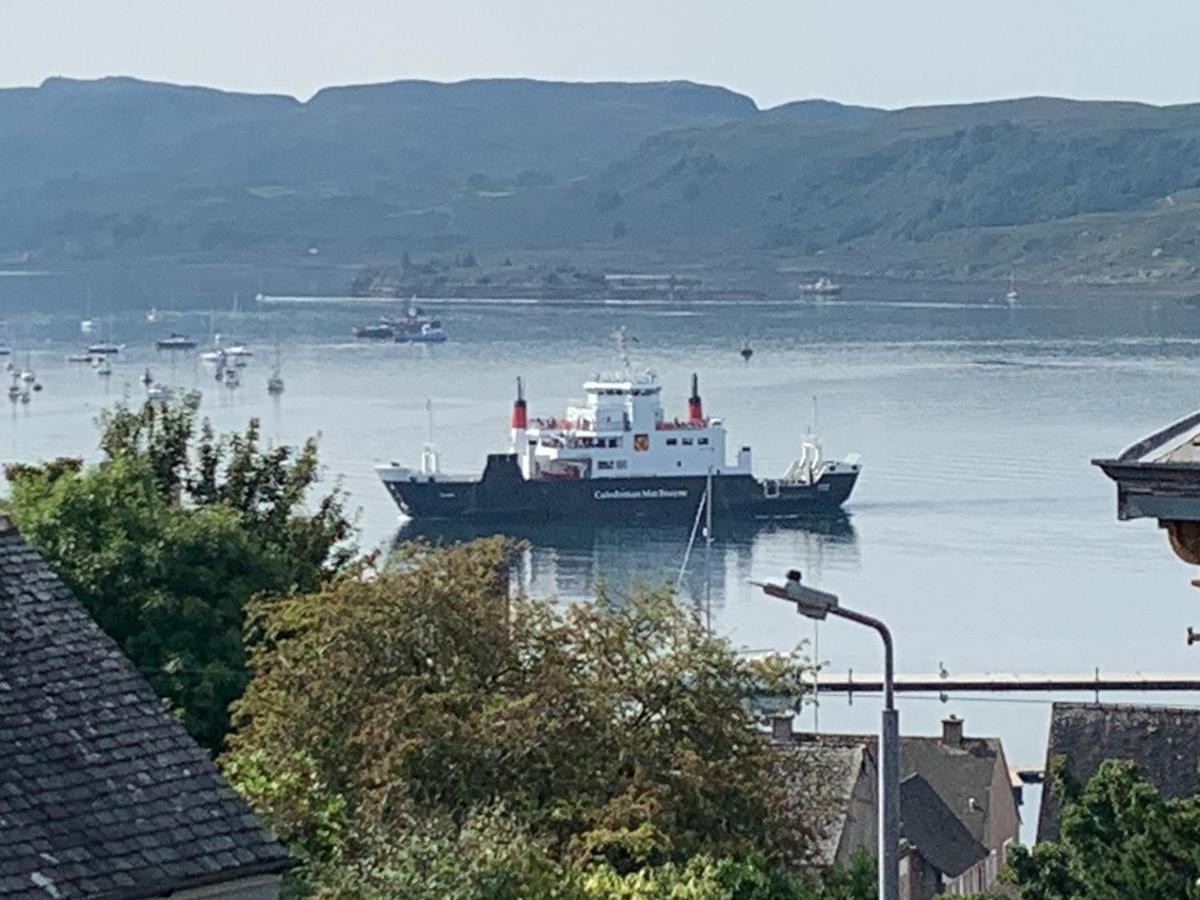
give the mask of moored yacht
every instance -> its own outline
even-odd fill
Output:
[[[726,455],[726,434],[721,420],[705,415],[694,375],[685,418],[667,418],[663,411],[660,386],[654,373],[626,371],[585,382],[586,401],[560,418],[529,418],[520,379],[511,417],[511,452],[489,455],[481,478],[452,477],[439,472],[436,452],[428,445],[417,470],[395,462],[375,469],[403,513],[414,518],[440,519],[546,521],[656,521],[693,522],[702,499],[711,495],[713,515],[722,518],[785,519],[834,514],[850,495],[862,469],[856,454],[841,462],[823,460],[816,439],[805,440],[801,455],[780,478],[757,479],[752,472],[751,448],[742,446],[731,463]]]
[[[197,345],[196,341],[188,336],[180,333],[173,332],[167,337],[155,340],[155,348],[160,351],[174,351],[194,349]]]

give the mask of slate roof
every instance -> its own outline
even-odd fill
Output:
[[[866,746],[834,746],[817,743],[794,743],[780,750],[793,755],[798,765],[788,772],[794,776],[789,785],[789,794],[801,810],[803,823],[812,832],[813,842],[811,856],[805,861],[809,865],[822,870],[839,863],[838,854],[852,810],[852,796],[865,764],[874,769],[874,762]]]
[[[972,836],[960,819],[954,814],[922,776],[914,774],[902,779],[900,787],[900,799],[902,819],[902,835],[912,849],[948,878],[956,878],[976,863],[988,856],[989,851]]]
[[[964,737],[958,746],[947,745],[939,737],[905,736],[901,738],[900,765],[902,780],[917,773],[924,778],[954,815],[964,824],[973,839],[986,845],[986,831],[990,809],[991,786],[997,760],[1003,758],[1000,739]]]
[[[925,779],[955,816],[960,819],[973,838],[987,846],[986,833],[990,804],[990,789],[997,760],[1003,758],[1002,744],[998,738],[964,737],[959,745],[949,746],[936,736],[901,736],[900,761],[901,780],[918,773]],[[874,750],[878,739],[873,735],[861,735],[825,733],[816,735],[797,734],[795,739],[802,742],[849,746],[864,745]]]
[[[290,861],[146,682],[44,562],[0,514],[0,897],[69,900],[85,896],[129,900],[251,875],[282,872]]]
[[[1197,765],[1200,760],[1200,710],[1160,706],[1112,704],[1054,703],[1047,748],[1047,770],[1055,757],[1061,758],[1066,775],[1080,783],[1086,782],[1106,759],[1129,759],[1165,796],[1178,797],[1200,793]],[[1060,806],[1048,785],[1042,792],[1037,841],[1054,840],[1058,837]]]

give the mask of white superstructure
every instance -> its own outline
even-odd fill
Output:
[[[752,474],[751,452],[746,446],[740,449],[733,464],[726,458],[726,435],[721,420],[704,416],[695,375],[686,418],[666,418],[661,401],[661,387],[653,372],[646,373],[599,376],[583,385],[587,396],[581,405],[569,407],[564,418],[525,418],[523,396],[514,407],[511,440],[522,472],[527,479],[566,478],[612,478]]]

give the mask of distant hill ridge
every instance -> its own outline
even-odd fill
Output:
[[[1200,260],[1192,219],[1200,184],[1200,108],[1038,97],[891,111],[808,98],[761,110],[751,98],[725,88],[682,81],[631,83],[480,79],[451,83],[411,80],[324,88],[307,100],[113,77],[88,81],[52,77],[36,88],[0,89],[0,259],[183,258],[287,258],[316,246],[338,260],[393,258],[411,252],[582,250],[616,255],[655,250],[684,257],[735,254],[817,260],[854,270],[964,277],[1015,264],[1119,278],[1193,278]]]

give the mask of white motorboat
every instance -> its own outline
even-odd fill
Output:
[[[168,402],[174,399],[174,390],[170,387],[159,382],[156,382],[148,386],[147,393],[148,399],[155,402]]]
[[[826,276],[821,276],[816,281],[805,283],[801,283],[799,287],[801,293],[805,294],[821,296],[836,296],[841,294],[843,289],[841,285],[836,283]]]

